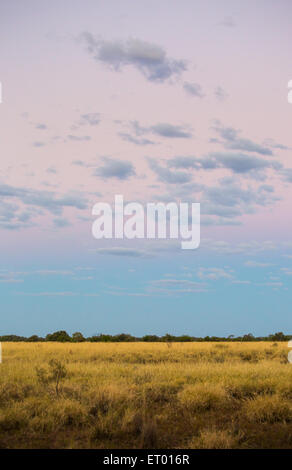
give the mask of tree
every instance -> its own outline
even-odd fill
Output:
[[[26,340],[29,342],[39,342],[43,341],[43,338],[37,336],[37,335],[33,335],[31,336]]]
[[[273,335],[272,336],[272,340],[275,341],[286,341],[287,339],[285,335],[284,336],[283,332],[278,332]]]
[[[85,340],[85,339],[81,332],[76,332],[72,334],[72,338],[73,342],[84,342]]]
[[[46,336],[46,341],[66,342],[70,342],[71,340],[71,338],[66,331],[62,330],[53,333]]]
[[[44,368],[36,368],[37,379],[42,385],[46,386],[51,383],[55,384],[54,385],[55,391],[58,397],[60,389],[60,384],[61,380],[67,376],[67,370],[64,364],[59,361],[55,359],[49,360],[49,370],[45,370]]]

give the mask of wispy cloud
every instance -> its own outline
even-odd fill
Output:
[[[126,180],[132,176],[136,175],[135,169],[132,163],[128,161],[119,160],[107,157],[105,157],[102,159],[104,163],[99,167],[95,170],[94,175],[99,176],[106,179],[112,178],[116,178],[120,180]]]
[[[88,32],[84,32],[81,37],[85,41],[88,51],[96,61],[111,67],[113,70],[118,71],[128,66],[131,66],[138,70],[146,79],[152,82],[162,82],[181,75],[187,68],[185,61],[173,59],[167,56],[166,52],[161,46],[136,39],[129,39],[126,41],[108,41],[96,38],[94,35]]]

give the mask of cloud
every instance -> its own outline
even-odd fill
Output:
[[[250,285],[251,283],[251,281],[247,280],[234,280],[233,279],[232,284],[245,285]]]
[[[229,28],[232,28],[236,26],[236,24],[233,18],[234,17],[229,16],[225,16],[224,19],[218,24]]]
[[[0,197],[3,199],[15,198],[20,200],[23,204],[45,209],[50,212],[57,215],[61,214],[64,207],[72,207],[78,209],[86,209],[87,203],[82,194],[74,192],[61,195],[49,191],[35,190],[19,187],[15,187],[3,184],[0,184]]]
[[[75,296],[79,295],[79,294],[75,292],[65,291],[61,292],[61,291],[59,292],[47,292],[29,293],[25,293],[21,292],[17,293],[17,295],[21,295],[41,297],[43,296],[48,297],[54,297],[58,296],[65,297],[70,296]]]
[[[284,181],[291,183],[292,183],[292,169],[290,168],[286,168],[288,169],[283,169],[281,172],[281,176],[283,177]]]
[[[246,175],[257,180],[262,180],[265,176],[263,170],[270,168],[277,170],[282,167],[280,163],[255,156],[240,154],[215,153],[202,158],[191,156],[187,157],[181,156],[174,157],[166,161],[167,169],[156,161],[152,159],[148,159],[150,167],[157,175],[160,181],[176,184],[185,183],[180,189],[181,195],[175,194],[175,190],[170,190],[170,194],[164,198],[167,200],[182,196],[186,199],[192,199],[195,192],[201,192],[200,198],[202,221],[202,225],[228,225],[241,223],[235,218],[247,214],[255,213],[257,206],[261,206],[266,207],[278,201],[279,197],[275,194],[273,186],[267,184],[242,186],[240,180],[236,181],[233,177],[227,177],[219,179],[220,184],[216,186],[197,185],[189,182],[192,178],[193,172],[190,170],[212,170],[224,168],[229,169],[234,173],[238,175]],[[216,219],[206,218],[205,215],[218,217]]]
[[[21,283],[24,281],[21,279],[17,279],[1,274],[0,275],[0,283],[12,283],[12,284],[17,283]]]
[[[264,178],[263,170],[268,169],[273,169],[277,171],[281,170],[282,164],[276,161],[242,153],[226,153],[214,152],[202,157],[198,158],[190,156],[178,156],[168,160],[167,164],[169,168],[184,169],[211,170],[221,168],[225,168],[230,170],[234,173],[243,175],[247,175],[256,179]]]
[[[33,141],[33,146],[39,148],[45,146],[45,143],[44,142],[36,141],[34,143]]]
[[[138,121],[130,121],[130,125],[132,132],[124,132],[118,133],[122,138],[134,144],[143,146],[148,145],[153,145],[157,143],[147,138],[142,138],[146,134],[151,134],[165,138],[171,138],[169,139],[178,138],[188,138],[186,139],[192,138],[192,134],[189,128],[187,126],[168,124],[170,123],[158,123],[154,125],[148,127],[144,127],[140,125]]]
[[[281,268],[281,272],[282,270],[284,274],[288,276],[292,276],[292,268]]]
[[[223,139],[223,143],[226,149],[239,150],[256,153],[269,156],[274,155],[271,149],[265,146],[256,143],[248,139],[242,138],[239,137],[239,131],[231,127],[224,127],[220,126],[215,127],[214,129],[221,138]]]
[[[134,144],[137,145],[142,146],[153,145],[156,143],[148,139],[142,138],[138,138],[129,134],[130,133],[119,133],[120,137],[124,140]]]
[[[278,246],[272,241],[268,240],[260,241],[252,240],[248,242],[232,243],[221,240],[202,239],[200,244],[201,249],[206,249],[217,254],[222,255],[232,255],[236,254],[241,255],[241,254],[248,255],[255,255],[259,253],[273,251],[277,250]]]
[[[92,165],[89,164],[81,160],[76,160],[72,161],[72,164],[74,165],[83,167],[88,168],[92,166]]]
[[[200,268],[198,272],[198,277],[201,279],[215,280],[226,279],[232,279],[233,275],[226,271],[225,269],[221,268]]]
[[[214,94],[218,101],[225,101],[228,97],[229,96],[227,92],[220,86],[219,86],[215,89]]]
[[[199,169],[200,167],[200,161],[194,157],[189,156],[183,157],[185,156],[178,156],[171,159],[167,161],[168,166],[172,168],[183,169]]]
[[[123,247],[114,247],[110,248],[101,248],[95,251],[99,254],[102,254],[121,257],[133,257],[135,258],[148,256],[147,252],[146,252],[142,250]]]
[[[183,87],[184,91],[190,96],[202,98],[204,97],[204,93],[203,93],[201,85],[200,85],[196,83],[184,82]]]
[[[260,267],[258,268],[263,268],[268,267],[273,265],[270,263],[254,261],[248,261],[244,263],[246,265],[244,266],[255,268]]]
[[[150,128],[151,131],[155,134],[163,137],[172,138],[190,138],[192,137],[192,133],[187,130],[184,126],[173,125],[166,123],[158,123]]]
[[[86,114],[82,114],[80,117],[80,125],[86,125],[95,126],[99,124],[100,122],[100,114],[98,113],[88,113]]]
[[[169,294],[186,293],[198,293],[207,291],[206,286],[204,283],[197,282],[188,280],[168,279],[163,279],[159,280],[155,280],[151,281],[149,291],[153,292]]]
[[[69,135],[67,136],[69,140],[74,141],[87,141],[91,140],[91,137],[89,136],[81,136]]]
[[[42,275],[47,276],[47,275],[60,276],[71,276],[75,273],[73,271],[54,269],[42,269],[44,270],[39,270],[32,272],[38,275]]]
[[[166,183],[175,184],[181,184],[190,182],[193,176],[189,173],[178,171],[172,171],[167,168],[160,166],[154,159],[150,158],[148,158],[148,162],[150,167],[158,177],[159,180]]]
[[[259,172],[264,169],[271,168],[275,170],[279,170],[282,166],[279,162],[268,160],[254,156],[240,153],[213,153],[208,156],[212,159],[213,157],[217,162],[218,166],[232,170],[234,173],[243,174],[249,173],[249,174],[253,172],[254,176],[257,177]]]
[[[57,174],[57,171],[55,167],[48,167],[46,170],[47,173],[53,174]]]
[[[63,218],[57,218],[53,220],[53,222],[55,226],[55,227],[59,228],[63,228],[71,226],[71,224],[67,219]]]
[[[275,149],[284,150],[292,150],[290,149],[292,148],[287,146],[276,142],[272,139],[265,139],[264,143],[265,145]]]
[[[43,130],[47,129],[47,126],[45,124],[41,123],[38,124],[34,127],[39,130]]]
[[[268,193],[263,192],[251,189],[252,188],[243,188],[237,185],[233,184],[228,184],[230,185],[225,185],[206,188],[203,195],[203,200],[210,201],[216,206],[236,207],[240,207],[246,211],[250,211],[254,204],[255,205],[266,206],[275,201],[276,199]]]
[[[94,171],[95,176],[99,176],[105,178],[116,178],[122,180],[126,180],[130,177],[136,175],[135,169],[131,162],[112,159],[113,158],[103,157],[104,165],[98,168]]]
[[[86,43],[88,52],[92,55],[95,60],[109,66],[116,71],[122,70],[125,66],[131,66],[138,70],[148,81],[155,82],[163,82],[172,78],[180,76],[186,69],[186,62],[182,60],[176,60],[168,57],[164,49],[158,45],[135,39],[129,39],[126,41],[109,41],[97,39],[90,32],[85,32],[82,36]]]

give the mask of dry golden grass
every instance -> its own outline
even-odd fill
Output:
[[[287,362],[287,343],[265,343],[174,343],[171,348],[163,343],[3,343],[3,362],[0,367],[0,448],[292,448],[292,365]],[[66,367],[67,375],[60,379],[57,389],[54,377],[47,381],[51,369],[49,363],[53,358]]]

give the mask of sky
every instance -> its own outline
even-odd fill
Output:
[[[43,335],[56,330],[79,331],[86,335],[127,332],[136,335],[169,333],[202,336],[241,334],[265,335],[278,331],[291,333],[292,230],[291,215],[292,175],[292,105],[288,103],[288,82],[292,80],[291,35],[292,4],[290,0],[183,0],[141,0],[137,2],[106,0],[25,0],[0,1],[0,81],[2,85],[2,102],[0,106],[0,222],[1,258],[0,269],[0,334]],[[198,249],[184,251],[177,240],[95,240],[92,235],[92,207],[99,202],[113,203],[116,194],[121,194],[128,203],[184,202],[201,204],[201,243]]]

